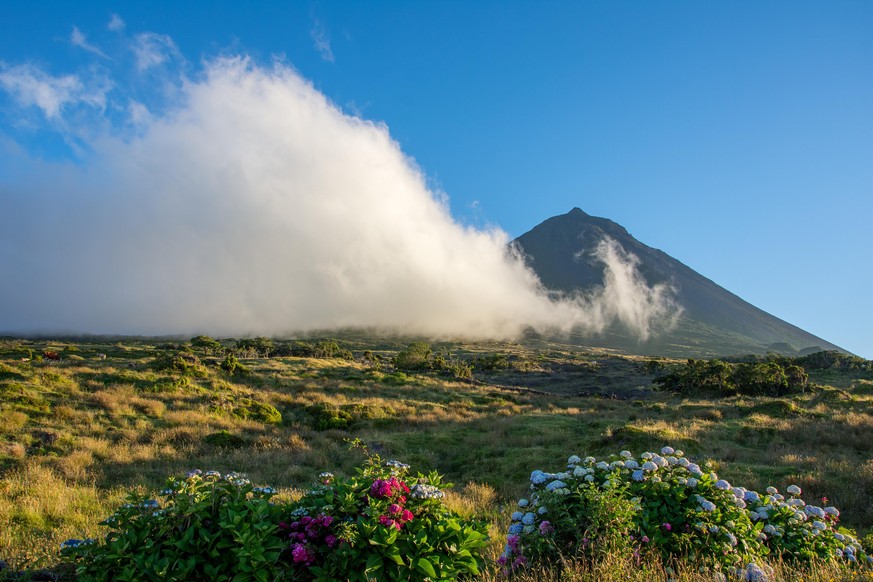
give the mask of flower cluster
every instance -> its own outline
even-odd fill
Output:
[[[298,520],[291,523],[280,522],[279,528],[287,533],[287,537],[290,541],[291,556],[294,564],[308,567],[314,564],[317,558],[317,547],[321,544],[332,550],[340,541],[331,529],[334,519],[330,516],[322,514],[316,517],[303,516]]]
[[[401,481],[393,474],[389,479],[375,479],[370,487],[370,496],[377,499],[402,499],[405,504],[405,499],[404,495],[409,493],[409,488],[405,483]]]
[[[755,562],[770,554],[787,560],[840,559],[851,565],[866,561],[869,557],[851,533],[838,527],[839,511],[835,508],[810,505],[799,498],[801,491],[796,485],[787,488],[788,500],[771,487],[763,494],[736,486],[721,478],[706,465],[701,466],[686,458],[683,452],[667,446],[659,452],[644,452],[637,458],[627,450],[602,461],[592,457],[571,456],[564,471],[552,473],[536,470],[530,476],[531,494],[518,502],[519,508],[512,513],[506,546],[499,562],[509,571],[531,559],[553,559],[588,549],[598,541],[588,533],[603,525],[591,516],[611,503],[614,511],[625,512],[627,519],[610,525],[628,550],[638,557],[646,553],[657,553],[664,559],[687,557],[709,565],[716,570],[740,572],[745,579],[766,580],[766,572]]]

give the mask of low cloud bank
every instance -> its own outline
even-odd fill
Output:
[[[86,130],[88,153],[77,163],[50,163],[37,160],[8,138],[0,140],[5,159],[0,180],[0,331],[29,332],[65,330],[92,333],[145,334],[279,335],[297,331],[355,326],[440,337],[512,338],[528,326],[544,331],[586,330],[595,333],[617,320],[644,340],[677,313],[667,286],[648,287],[636,271],[635,260],[612,241],[603,241],[596,256],[606,267],[603,287],[581,297],[551,299],[531,270],[508,249],[505,232],[464,227],[453,219],[439,194],[429,190],[422,172],[400,149],[385,126],[345,114],[287,66],[260,67],[244,58],[221,58],[207,63],[201,79],[180,81],[177,103],[159,113],[145,111],[142,103],[128,97],[123,105],[129,113],[125,129]],[[68,79],[60,101],[43,92],[44,115],[51,120],[63,115],[63,102],[89,93]],[[18,92],[21,106],[35,103],[19,82],[4,89]],[[118,103],[105,106],[117,117]],[[40,77],[43,87],[52,87],[50,78]]]

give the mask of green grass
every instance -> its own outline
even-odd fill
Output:
[[[494,558],[501,549],[506,507],[525,492],[532,469],[561,470],[569,454],[598,456],[628,449],[636,453],[672,444],[698,460],[712,459],[723,477],[751,489],[799,484],[809,500],[825,497],[842,510],[843,523],[866,535],[873,527],[873,381],[861,373],[827,371],[813,379],[819,385],[805,394],[780,398],[694,399],[652,391],[645,358],[545,344],[443,342],[432,347],[463,361],[494,353],[506,354],[509,369],[474,373],[474,382],[457,381],[447,375],[394,371],[386,361],[413,340],[355,337],[340,342],[356,356],[355,360],[292,358],[240,359],[251,373],[231,376],[208,362],[189,374],[155,370],[151,363],[162,351],[149,341],[98,343],[14,340],[0,341],[0,557],[16,568],[53,565],[62,539],[97,535],[98,523],[129,488],[159,489],[167,476],[198,468],[245,472],[256,484],[271,485],[290,495],[311,485],[321,470],[347,476],[361,459],[348,451],[347,439],[360,438],[383,457],[403,460],[422,472],[437,469],[458,485],[451,502],[492,521]],[[23,354],[40,354],[49,348],[65,355],[61,362],[22,361]],[[332,425],[320,416],[327,409],[349,421]],[[381,364],[362,360],[365,349],[383,356]],[[570,579],[597,579],[593,573],[577,569]],[[648,579],[667,579],[658,572]],[[198,352],[202,360],[218,359]]]

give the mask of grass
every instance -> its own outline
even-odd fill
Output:
[[[752,489],[799,484],[809,500],[825,497],[843,512],[843,523],[864,535],[873,527],[873,380],[860,373],[827,371],[813,378],[818,384],[806,394],[779,398],[688,399],[653,391],[644,358],[556,345],[445,342],[433,347],[463,361],[494,353],[507,355],[508,369],[474,373],[474,382],[457,381],[448,376],[395,371],[386,362],[409,342],[398,340],[355,338],[342,346],[353,350],[356,360],[294,358],[240,359],[250,373],[231,376],[209,362],[185,375],[152,367],[158,344],[142,340],[119,343],[0,340],[0,556],[15,570],[56,564],[58,544],[66,538],[98,535],[97,521],[110,514],[127,489],[159,490],[165,478],[196,468],[246,472],[255,483],[274,486],[288,496],[311,485],[321,470],[347,476],[361,459],[346,446],[349,438],[360,438],[383,457],[401,459],[424,473],[434,468],[458,485],[448,501],[461,512],[490,520],[493,558],[501,551],[506,508],[525,491],[531,469],[559,470],[570,454],[599,456],[628,449],[636,453],[672,444],[698,460],[712,459],[722,477]],[[628,565],[612,564],[613,579],[577,564],[559,576],[554,570],[529,573],[531,580],[667,579],[664,568],[631,572]],[[46,350],[67,354],[61,362],[21,359]],[[324,410],[347,420],[343,423],[323,422]],[[365,349],[383,356],[382,362],[362,359]],[[803,574],[810,580],[831,579],[824,572]],[[695,579],[690,571],[674,579]]]

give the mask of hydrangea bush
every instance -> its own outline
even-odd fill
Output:
[[[275,491],[267,487],[255,487],[246,477],[233,473],[222,475],[216,471],[194,470],[183,479],[170,478],[160,496],[161,501],[138,494],[129,495],[124,505],[101,524],[110,529],[103,540],[69,540],[63,544],[61,554],[76,563],[79,579],[104,581],[117,580],[249,580],[264,581],[278,579],[282,570],[278,560],[286,545],[278,534],[279,507],[269,502]]]
[[[273,503],[274,491],[268,487],[256,487],[242,475],[195,470],[182,479],[170,478],[158,501],[139,494],[129,494],[125,504],[101,524],[110,529],[102,540],[67,540],[60,551],[63,557],[75,564],[79,579],[104,581],[141,580],[223,580],[244,581],[314,580],[448,580],[479,574],[485,563],[481,553],[488,542],[485,523],[464,520],[444,506],[443,480],[438,473],[410,476],[408,466],[395,460],[382,463],[378,457],[370,455],[355,477],[337,481],[330,472],[319,475],[321,484],[293,503]]]
[[[770,556],[790,561],[841,561],[850,566],[872,562],[850,531],[839,527],[839,511],[832,507],[819,507],[803,502],[800,489],[793,485],[786,490],[787,498],[771,486],[764,494],[734,486],[715,473],[688,460],[682,452],[665,446],[660,453],[646,452],[636,457],[626,450],[607,459],[569,457],[566,470],[554,474],[536,470],[531,474],[531,494],[518,502],[500,564],[507,573],[531,561],[556,561],[563,557],[596,558],[604,552],[621,553],[638,561],[651,554],[666,562],[682,559],[710,569],[736,574],[753,581],[767,578],[763,559]]]
[[[322,484],[307,493],[292,507],[287,519],[280,526],[288,539],[294,567],[301,578],[313,577],[319,580],[449,580],[479,574],[484,563],[481,553],[488,541],[484,522],[462,520],[443,505],[444,489],[439,473],[409,475],[409,467],[397,461],[380,462],[379,456],[370,456],[357,475],[345,480],[337,480],[329,473],[320,475]]]

